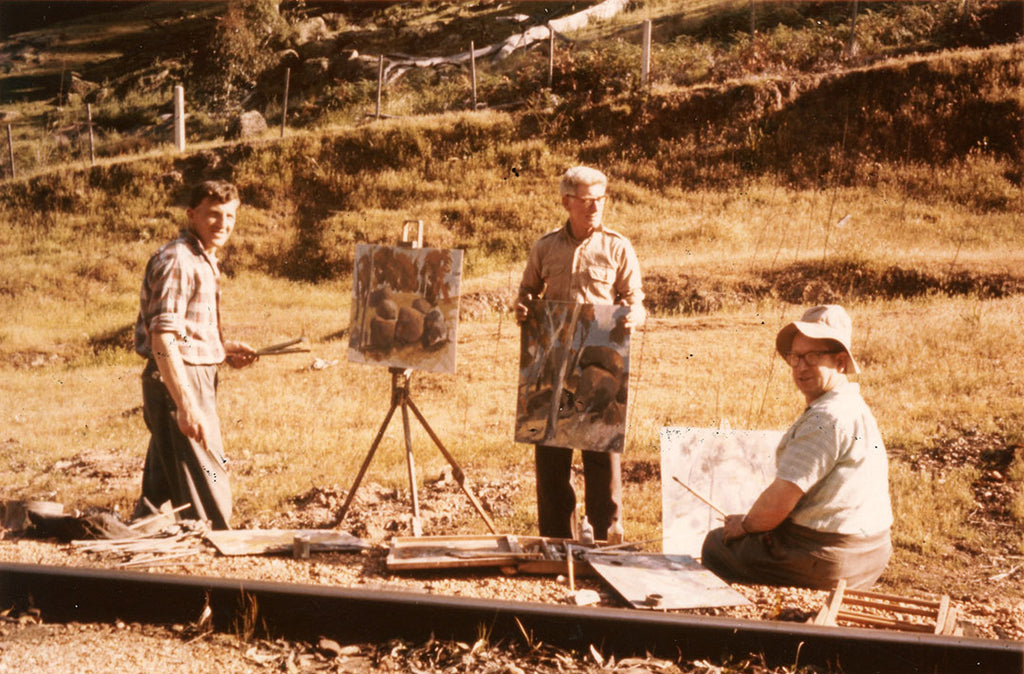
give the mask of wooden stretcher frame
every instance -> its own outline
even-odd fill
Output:
[[[819,625],[843,625],[861,627],[878,628],[943,635],[963,634],[957,623],[957,608],[951,604],[948,594],[933,599],[901,596],[871,591],[847,590],[845,580],[840,581],[812,622]],[[920,622],[899,616],[916,616],[926,619]]]

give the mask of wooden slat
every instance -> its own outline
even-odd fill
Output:
[[[837,615],[836,620],[879,627],[887,627],[904,631],[911,631],[928,633],[933,631],[933,627],[928,624],[914,623],[897,619],[872,616],[855,612],[844,611],[840,610]]]
[[[937,613],[937,609],[933,608],[919,608],[915,606],[903,606],[881,601],[869,601],[848,596],[843,601],[844,605],[861,607],[927,617],[936,618]]]
[[[940,604],[939,600],[899,596],[871,591],[858,590],[846,592],[848,596],[852,596],[875,599],[886,601],[900,602],[925,606],[932,606],[936,607]]]
[[[842,605],[846,586],[846,581],[841,579],[831,594],[827,604],[823,606],[814,620],[814,624],[825,625],[834,625],[837,613]]]

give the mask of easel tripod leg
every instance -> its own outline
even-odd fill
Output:
[[[408,411],[408,406],[413,404],[408,398],[404,398],[402,402],[402,416],[410,490],[412,509],[412,519],[411,523],[413,536],[422,536],[422,526],[420,517],[416,479],[415,464],[412,449],[411,432]]]
[[[379,430],[363,463],[340,511],[333,523],[332,527],[339,526],[343,521],[350,505],[387,428],[397,407],[398,402],[393,402]]]
[[[411,409],[421,424],[453,469],[453,477],[485,523],[492,534],[498,534],[497,528],[467,483],[465,475],[461,468],[436,435],[411,399],[407,399],[406,403]]]

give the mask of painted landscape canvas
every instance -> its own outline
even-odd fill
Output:
[[[515,440],[519,442],[602,451],[621,452],[624,446],[628,393],[630,333],[623,325],[630,310],[626,306],[583,304],[540,300],[535,302],[522,326]]]
[[[456,344],[463,251],[443,249],[360,244],[356,247],[351,324],[348,357],[353,362],[440,373],[454,373],[456,368]]]
[[[665,552],[700,556],[702,540],[710,530],[721,526],[721,516],[679,482],[683,483],[728,514],[746,512],[763,489],[775,478],[775,450],[783,435],[783,431],[754,431],[702,428],[667,427],[661,430],[662,513]]]

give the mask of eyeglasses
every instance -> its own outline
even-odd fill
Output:
[[[581,197],[571,194],[567,196],[582,202],[588,207],[603,203],[608,195],[603,195],[595,197]]]
[[[824,355],[841,353],[836,350],[817,350],[803,353],[788,352],[782,355],[785,360],[791,367],[796,368],[802,359],[809,367],[814,367],[819,365]]]

